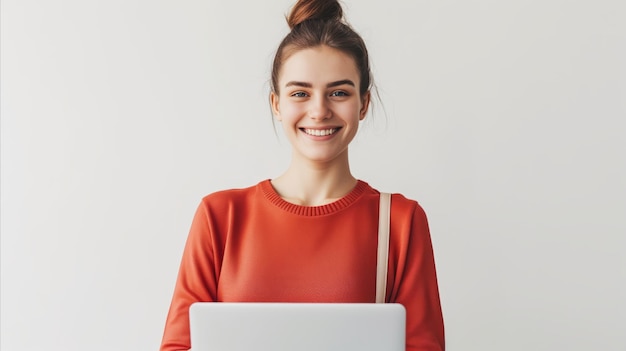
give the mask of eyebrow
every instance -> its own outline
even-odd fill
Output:
[[[354,82],[348,79],[343,79],[345,80],[341,80],[329,83],[325,86],[328,88],[344,85],[349,85],[355,87],[355,86]],[[312,88],[312,84],[307,82],[294,81],[290,81],[284,86],[287,87],[292,86],[296,86],[308,88]]]

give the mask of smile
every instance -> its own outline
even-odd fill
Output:
[[[301,128],[301,130],[305,132],[307,134],[313,136],[326,136],[331,135],[338,131],[340,128],[319,129],[318,129]]]

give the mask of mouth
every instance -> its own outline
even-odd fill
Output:
[[[319,136],[319,137],[332,135],[341,129],[340,127],[337,127],[333,128],[320,129],[302,128],[298,128],[303,132],[308,135],[315,136]]]

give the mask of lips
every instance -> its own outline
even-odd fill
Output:
[[[300,130],[309,135],[314,136],[328,136],[334,134],[341,128],[337,127],[335,128],[318,129],[306,128],[300,128]]]

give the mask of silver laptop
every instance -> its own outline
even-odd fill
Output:
[[[405,308],[399,304],[321,303],[226,303],[199,302],[191,305],[189,313],[192,351],[353,351],[405,351]]]

